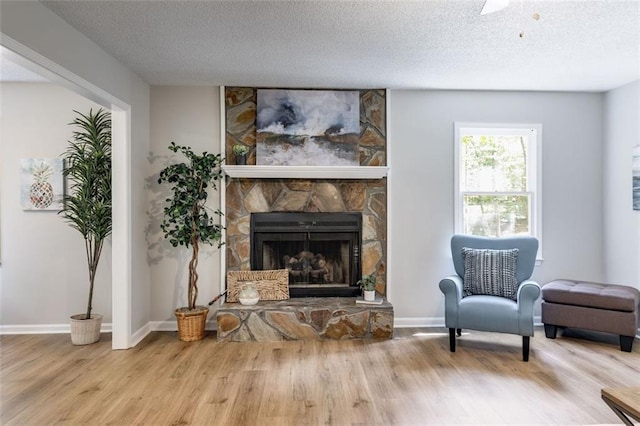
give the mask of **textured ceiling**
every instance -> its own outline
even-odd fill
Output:
[[[267,87],[392,88],[605,91],[640,78],[640,0],[527,1],[513,0],[507,9],[488,15],[479,15],[485,0],[407,1],[131,1],[42,1],[45,5],[152,85],[241,85]],[[531,18],[537,11],[539,20]]]

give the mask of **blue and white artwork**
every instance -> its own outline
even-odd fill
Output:
[[[640,145],[635,145],[633,152],[632,174],[633,200],[633,209],[640,212]]]
[[[258,165],[351,166],[359,166],[359,156],[358,145],[360,130],[359,91],[257,89],[257,144],[256,161]]]

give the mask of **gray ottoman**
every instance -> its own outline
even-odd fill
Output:
[[[542,286],[542,320],[544,324],[546,338],[556,338],[557,327],[571,327],[616,334],[620,336],[620,346],[622,351],[631,352],[638,325],[640,297],[640,291],[634,287],[588,282],[581,282],[563,279],[550,282]]]

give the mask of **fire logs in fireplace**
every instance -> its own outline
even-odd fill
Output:
[[[359,294],[359,288],[356,283],[360,274],[360,255],[362,218],[360,213],[283,213],[252,213],[251,218],[251,266],[252,270],[289,269],[290,297],[323,296],[353,296]]]
[[[283,256],[282,263],[285,268],[289,271],[290,282],[297,283],[323,284],[340,283],[345,282],[345,273],[344,264],[340,259],[330,258],[328,260],[324,254],[320,253],[315,254],[309,251],[301,251],[300,253],[291,256],[287,254]]]

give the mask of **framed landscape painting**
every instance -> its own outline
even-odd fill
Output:
[[[359,154],[358,145],[360,130],[359,91],[257,89],[257,142],[256,161],[258,165],[350,166],[359,166]]]
[[[32,158],[21,160],[21,203],[23,210],[51,210],[56,211],[61,209],[64,190],[63,183],[63,160],[60,158]]]
[[[633,150],[632,181],[633,210],[640,211],[640,145],[636,145]]]

